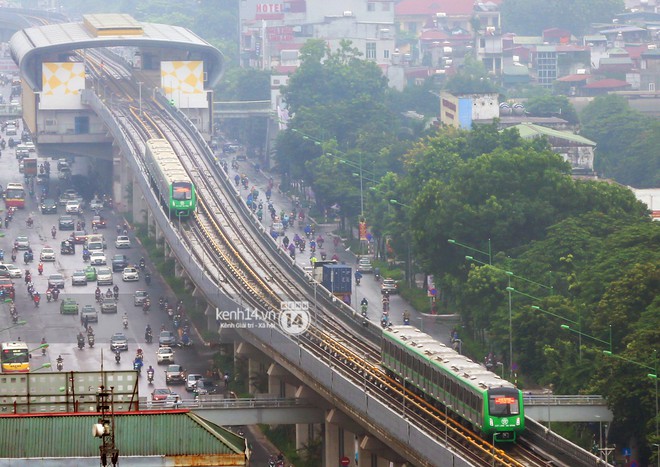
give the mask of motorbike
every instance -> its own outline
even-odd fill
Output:
[[[54,226],[51,231],[52,238],[55,239],[56,237],[57,231]]]
[[[58,371],[62,371],[63,367],[63,360],[61,356],[59,356],[56,361],[57,363],[57,365],[56,366]]]
[[[173,320],[174,316],[174,311],[170,306],[167,311],[168,316],[170,320]]]
[[[119,350],[118,349],[115,353],[115,360],[117,364],[119,364],[121,360],[121,354]]]
[[[151,283],[151,274],[148,272],[146,272],[144,276],[145,282],[148,287]]]
[[[18,322],[18,313],[14,311],[11,315],[13,324],[17,324]]]
[[[388,320],[387,316],[383,316],[381,319],[381,326],[384,328],[388,327],[389,320]]]
[[[164,311],[165,310],[165,306],[166,302],[164,298],[162,297],[160,297],[159,300],[159,307],[160,311]]]
[[[52,298],[52,292],[49,290],[47,290],[46,294],[47,302],[50,303]]]
[[[147,377],[148,381],[150,384],[153,383],[154,375],[154,371],[153,369],[149,369],[147,372]]]
[[[141,373],[141,369],[143,365],[142,361],[140,361],[136,359],[137,360],[133,362],[133,369],[137,371],[139,372],[137,373]]]
[[[59,289],[55,289],[52,291],[52,295],[53,301],[57,301],[59,296]]]
[[[37,307],[38,309],[40,302],[40,295],[37,293],[35,293],[33,297],[33,301],[36,309]]]
[[[39,275],[43,275],[43,263],[39,263],[38,268],[38,273]]]
[[[140,270],[144,271],[145,270],[146,264],[144,259],[140,259],[139,264],[139,266]]]
[[[99,302],[101,298],[101,294],[100,290],[96,290],[95,294],[95,298],[97,302]]]
[[[145,334],[145,339],[146,343],[151,344],[153,340],[153,337],[152,332],[148,331]]]
[[[119,296],[119,292],[118,291],[114,291],[113,294],[114,299],[117,300],[118,300]]]
[[[368,305],[361,305],[361,313],[363,317],[366,317],[367,315],[367,311]]]
[[[148,299],[144,301],[142,307],[144,313],[148,313],[150,310],[150,302]]]
[[[95,338],[93,334],[89,335],[88,336],[88,344],[90,348],[94,348],[93,347],[95,343]]]
[[[85,252],[82,255],[82,257],[84,262],[88,262],[90,259],[90,254]]]
[[[78,346],[79,350],[81,350],[83,349],[85,345],[85,341],[83,337],[79,337],[78,340]]]
[[[122,322],[124,330],[125,329],[129,328],[128,327],[128,320],[127,318],[123,318]]]
[[[407,326],[410,325],[410,321],[409,317],[405,316],[403,318],[403,325]]]

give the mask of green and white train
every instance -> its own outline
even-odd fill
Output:
[[[495,442],[514,442],[516,438],[524,429],[523,393],[509,382],[443,344],[438,342],[428,335],[410,326],[394,326],[383,331],[381,354],[383,366],[399,380],[423,393],[428,400],[433,399],[477,430],[483,433],[484,437]]]
[[[196,208],[196,192],[195,187],[176,154],[167,140],[163,139],[151,139],[146,142],[144,161],[151,185],[160,199],[162,205],[170,218],[187,219]]]

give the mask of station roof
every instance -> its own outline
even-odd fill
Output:
[[[22,76],[26,79],[33,89],[38,89],[35,82],[36,72],[42,58],[53,54],[82,49],[123,46],[143,48],[153,47],[190,52],[204,61],[204,70],[208,75],[208,87],[214,87],[222,77],[224,57],[220,51],[186,28],[163,24],[138,22],[129,15],[121,14],[96,14],[85,15],[82,22],[60,23],[28,28],[19,31],[9,40],[12,57],[19,67]]]
[[[188,410],[172,410],[163,412],[143,412],[115,413],[116,433],[116,442],[122,456],[130,457],[153,456],[209,458],[215,463],[200,463],[194,465],[219,465],[218,459],[224,458],[225,463],[220,465],[244,465],[245,451],[244,440],[225,429],[205,420]],[[100,440],[91,436],[92,426],[98,422],[100,413],[79,413],[59,414],[25,414],[0,416],[0,444],[3,448],[0,458],[55,458],[98,457]]]
[[[569,141],[586,146],[596,146],[596,143],[586,138],[567,131],[561,131],[529,123],[522,123],[513,127],[517,129],[521,137],[525,139],[542,136],[545,136]]]

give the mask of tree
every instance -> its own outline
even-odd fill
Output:
[[[455,95],[461,94],[484,93],[488,93],[497,92],[498,88],[491,79],[483,63],[468,55],[457,73],[446,81],[445,90]]]
[[[660,182],[660,160],[657,156],[657,145],[660,141],[660,123],[653,119],[631,109],[623,96],[607,95],[596,99],[585,108],[581,114],[582,128],[582,135],[593,140],[597,143],[596,156],[594,165],[597,171],[607,177],[615,179],[620,183],[641,188],[658,186]]]
[[[530,116],[549,117],[559,117],[573,124],[579,123],[577,113],[572,105],[566,96],[556,95],[547,92],[531,98],[525,103],[525,110]]]
[[[507,32],[512,32],[523,35],[541,35],[543,30],[554,27],[566,29],[576,35],[581,35],[594,23],[602,22],[609,23],[613,16],[624,11],[624,2],[620,0],[556,0],[552,2],[541,0],[505,0],[501,7],[501,12],[503,27]]]

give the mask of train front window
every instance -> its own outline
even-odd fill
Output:
[[[512,416],[520,414],[519,402],[517,397],[512,394],[490,393],[489,396],[489,412],[491,416]]]
[[[191,184],[187,182],[175,182],[172,186],[172,196],[174,200],[191,200],[192,194]]]

